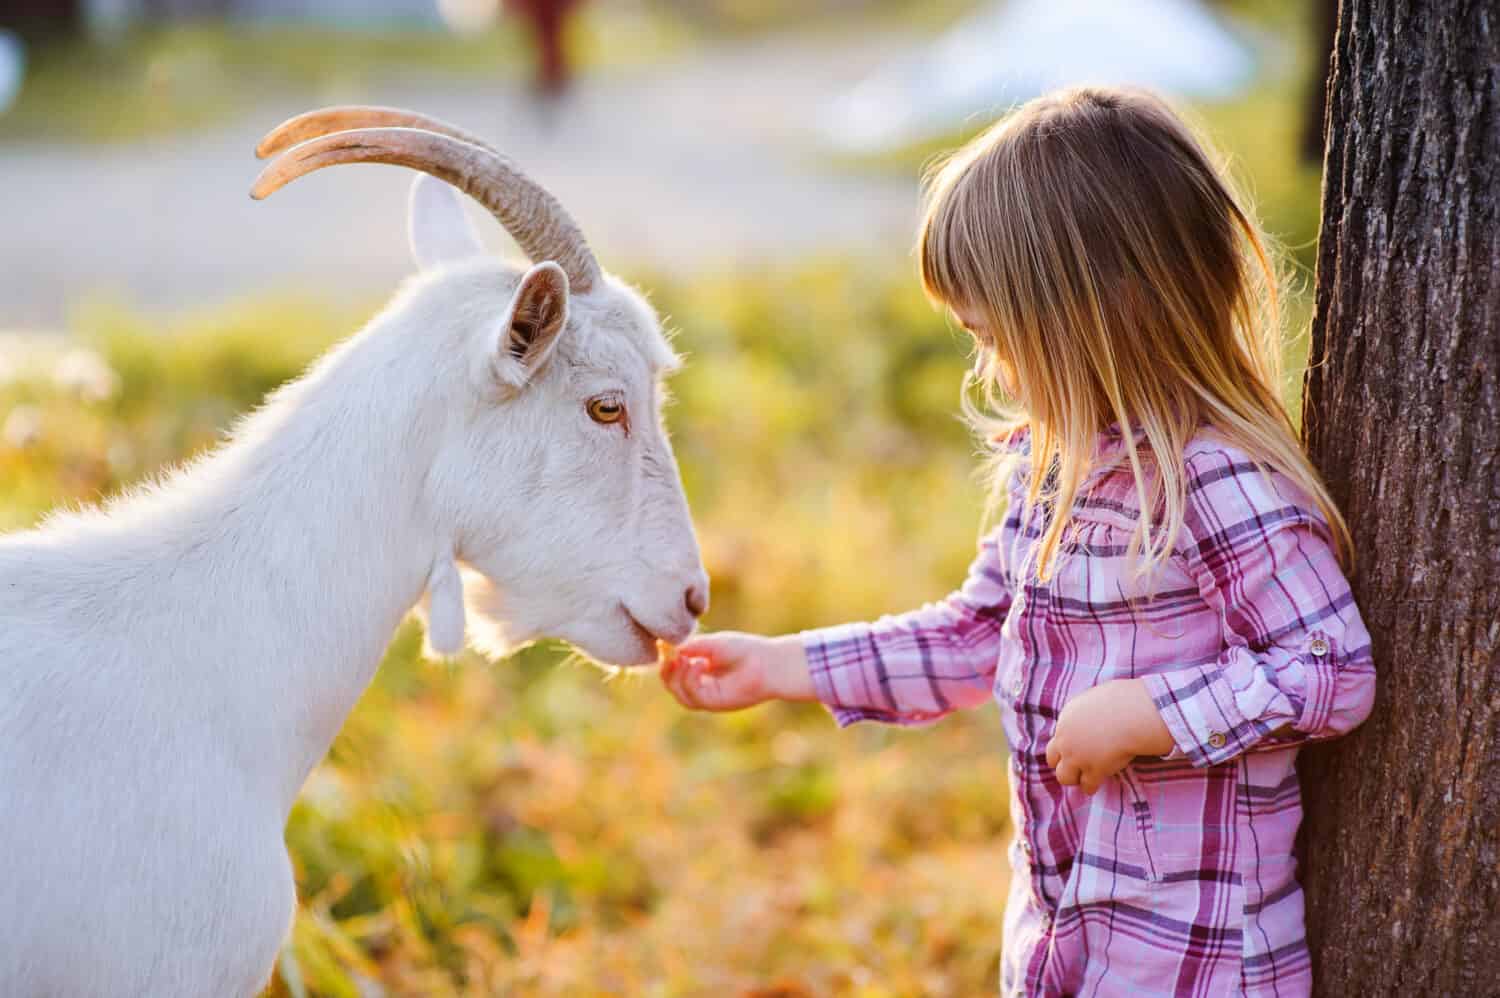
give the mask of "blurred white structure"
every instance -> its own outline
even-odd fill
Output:
[[[84,0],[83,7],[88,22],[95,31],[107,33],[142,19],[164,20],[200,17],[220,17],[256,21],[294,21],[328,24],[351,28],[376,28],[421,26],[436,27],[442,24],[435,0]]]
[[[843,151],[872,152],[947,133],[972,121],[992,117],[1014,104],[1060,86],[1087,83],[1134,84],[1185,97],[1225,98],[1244,88],[1254,75],[1254,61],[1248,47],[1196,0],[1003,0],[960,22],[933,43],[878,70],[824,109],[819,124],[830,142]]]
[[[25,69],[25,50],[19,38],[12,32],[0,29],[0,115],[11,106],[19,92]]]

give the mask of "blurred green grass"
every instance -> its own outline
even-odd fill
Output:
[[[359,100],[377,84],[407,78],[497,82],[524,79],[533,71],[534,51],[526,25],[509,15],[481,32],[458,33],[427,25],[373,25],[351,28],[277,22],[230,22],[202,19],[136,26],[113,36],[41,42],[31,54],[29,70],[15,106],[0,116],[0,142],[42,139],[89,143],[125,141],[213,126],[278,92],[311,92],[330,102]],[[795,29],[800,34],[846,30],[851,17],[869,27],[938,28],[974,5],[975,0],[847,0],[827,10],[788,0],[764,3],[741,0],[648,0],[629,4],[598,2],[585,5],[569,25],[567,43],[573,64],[584,71],[598,71],[650,65],[698,45]]]
[[[384,74],[420,66],[431,73],[478,72],[503,73],[524,54],[522,39],[508,31],[455,40],[435,33],[387,34],[341,34],[305,28],[245,27],[192,22],[168,26],[139,28],[109,40],[54,42],[42,45],[35,53],[16,105],[0,119],[0,139],[40,138],[92,142],[120,141],[211,125],[244,108],[245,101],[290,87],[332,92],[360,89],[375,70]]]
[[[45,139],[78,142],[117,142],[222,124],[228,117],[255,107],[253,103],[282,92],[311,92],[329,102],[359,100],[376,83],[409,78],[514,81],[530,74],[534,56],[524,25],[507,17],[490,29],[465,35],[434,29],[369,28],[361,31],[276,23],[233,23],[192,20],[130,29],[117,37],[42,43],[36,50],[15,106],[0,117],[0,141]],[[579,66],[598,70],[651,63],[681,48],[688,36],[685,23],[641,9],[596,3],[573,24],[569,45]]]

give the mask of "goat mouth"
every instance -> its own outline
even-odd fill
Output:
[[[649,649],[655,647],[658,640],[658,635],[641,623],[627,607],[621,604],[621,608],[625,618],[634,633],[642,642],[645,647]]]

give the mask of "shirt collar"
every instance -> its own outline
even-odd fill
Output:
[[[1125,462],[1128,455],[1126,437],[1118,422],[1113,422],[1100,433],[1096,441],[1093,467],[1096,471],[1106,469]],[[1131,436],[1138,451],[1145,444],[1146,432],[1143,426],[1137,425],[1132,428]]]
[[[1097,469],[1108,467],[1124,460],[1127,452],[1125,435],[1118,422],[1113,422],[1097,434],[1092,465]],[[993,441],[997,449],[1013,453],[1024,459],[1029,459],[1031,455],[1031,435],[1029,426],[1022,426],[1005,435],[997,436]],[[1144,426],[1137,425],[1132,428],[1132,437],[1138,449],[1142,446],[1146,437]]]

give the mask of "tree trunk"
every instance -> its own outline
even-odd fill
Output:
[[[1373,637],[1380,680],[1375,714],[1354,736],[1304,754],[1304,865],[1310,941],[1322,995],[1500,996],[1500,97],[1500,9],[1485,0],[1343,0],[1334,55],[1310,369],[1305,382],[1305,432],[1309,449],[1349,519],[1359,557],[1353,588]]]

